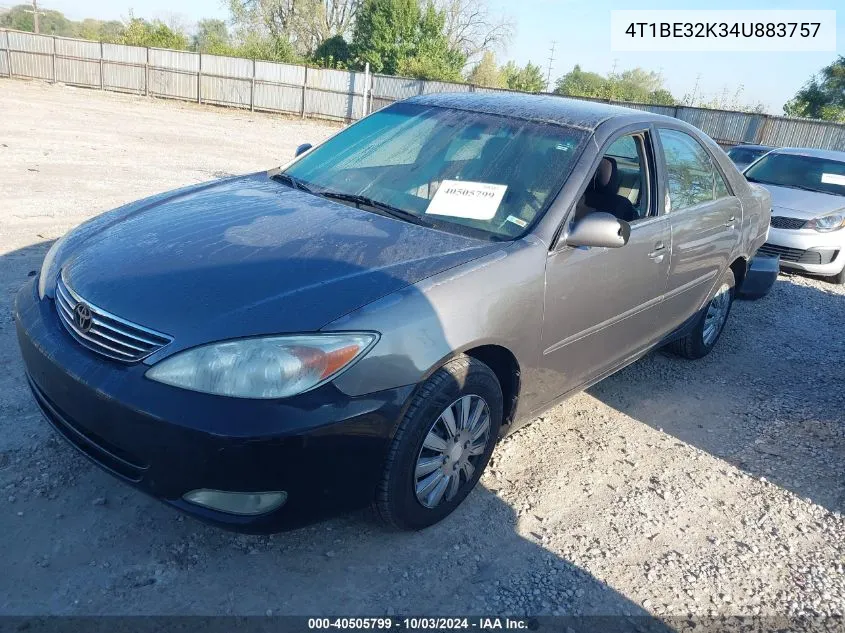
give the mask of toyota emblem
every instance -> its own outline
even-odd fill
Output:
[[[78,303],[74,309],[75,321],[76,325],[81,332],[84,333],[88,332],[91,328],[92,324],[92,314],[90,308],[83,303]]]

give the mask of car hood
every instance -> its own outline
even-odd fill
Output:
[[[773,215],[785,215],[805,219],[817,217],[845,208],[845,197],[826,193],[814,192],[797,189],[766,184],[760,184],[770,192],[772,197]]]
[[[353,310],[419,280],[504,247],[504,243],[487,242],[423,227],[361,210],[289,188],[261,173],[181,190],[127,206],[83,226],[71,252],[63,255],[62,274],[70,287],[90,303],[117,316],[175,337],[172,349],[225,338],[274,333],[313,331]]]

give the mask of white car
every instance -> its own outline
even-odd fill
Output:
[[[768,153],[748,167],[744,173],[749,182],[760,184],[770,191],[772,198],[772,213],[769,237],[759,253],[765,255],[779,255],[782,267],[829,277],[833,283],[845,284],[845,152],[803,148],[779,148]]]

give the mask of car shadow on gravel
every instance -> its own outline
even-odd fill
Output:
[[[664,351],[653,353],[588,390],[589,394],[626,415],[735,465],[750,475],[766,480],[836,512],[845,512],[845,476],[841,462],[845,451],[845,393],[841,382],[845,371],[845,337],[841,336],[845,304],[845,294],[830,284],[780,276],[770,294],[759,301],[735,301],[726,329],[710,356],[696,361],[685,360]]]
[[[1,334],[3,362],[12,369],[0,383],[0,423],[9,430],[0,445],[0,490],[2,498],[0,559],[4,560],[4,573],[0,575],[0,614],[59,615],[103,614],[366,615],[452,615],[487,614],[522,616],[561,615],[576,630],[625,631],[630,630],[671,631],[666,625],[600,579],[543,546],[542,528],[522,537],[516,511],[493,492],[480,485],[453,514],[431,528],[414,533],[386,531],[361,511],[284,533],[267,536],[239,535],[200,523],[126,485],[91,464],[48,428],[27,389],[10,311],[18,288],[36,273],[51,242],[43,242],[0,257],[3,285]]]

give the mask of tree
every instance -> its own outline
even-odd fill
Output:
[[[542,92],[545,88],[546,82],[540,67],[529,62],[522,68],[519,68],[514,62],[510,61],[500,70],[507,88],[525,92]]]
[[[360,68],[368,62],[372,71],[378,73],[397,74],[401,59],[411,56],[420,16],[418,0],[364,0],[356,21],[352,41],[352,54]]]
[[[224,54],[231,50],[231,44],[228,29],[224,21],[217,19],[204,19],[197,22],[197,30],[192,39],[191,49],[201,52]]]
[[[360,5],[360,0],[311,0],[314,7],[314,14],[308,23],[311,27],[311,35],[315,45],[319,46],[322,42],[339,36],[343,37],[350,34]]]
[[[448,81],[462,81],[461,72],[467,60],[461,52],[450,47],[444,32],[445,16],[441,11],[437,10],[434,4],[429,2],[422,11],[417,26],[413,50],[411,55],[400,61],[399,70],[400,75],[424,79],[432,79]]]
[[[313,55],[322,42],[335,36],[347,36],[351,31],[361,0],[228,0],[233,22],[243,39],[250,36],[287,41],[300,55]]]
[[[648,103],[656,105],[662,105],[673,106],[677,103],[674,97],[668,89],[659,89],[652,91],[648,98]]]
[[[70,37],[75,35],[75,26],[73,22],[64,16],[61,12],[53,10],[40,10],[39,21],[39,33],[44,34]],[[32,4],[22,4],[13,7],[7,12],[0,15],[0,27],[25,31],[34,32]]]
[[[586,97],[599,98],[607,98],[607,94],[608,88],[606,79],[597,73],[583,71],[580,66],[576,64],[570,72],[557,79],[553,93],[568,96]]]
[[[141,18],[137,18],[130,14],[130,18],[124,29],[120,43],[137,46],[151,47],[182,50],[187,49],[187,38],[184,33],[172,29],[161,21],[149,22]]]
[[[350,56],[350,49],[349,45],[341,35],[337,35],[323,41],[314,53],[313,61],[326,68],[338,68],[343,69],[348,67]]]
[[[494,14],[489,7],[488,0],[437,0],[437,7],[445,15],[444,32],[450,48],[461,52],[468,61],[474,61],[487,52],[493,52],[506,46],[511,39],[515,28],[512,20],[504,16]]]
[[[373,72],[403,75],[420,78],[459,81],[466,59],[460,51],[450,48],[444,32],[445,15],[430,2],[421,8],[418,0],[365,0],[358,13],[351,46],[353,65],[360,70],[368,62]]]
[[[609,86],[609,98],[613,100],[637,103],[645,103],[665,105],[671,105],[675,102],[670,92],[664,88],[664,78],[658,73],[637,67],[629,70],[624,71],[620,74],[612,73],[608,76]]]
[[[840,122],[845,122],[845,56],[840,55],[837,59],[821,71],[821,77],[813,76],[783,108],[785,113],[790,116],[807,117]]]
[[[114,20],[108,21],[104,21],[88,18],[75,25],[75,37],[79,37],[85,39],[116,43],[119,42],[124,30],[124,26],[122,22]]]
[[[297,54],[290,42],[282,38],[274,38],[252,34],[247,34],[227,53],[231,56],[290,63],[299,63],[304,60]]]
[[[504,83],[501,72],[496,63],[495,55],[490,51],[485,51],[481,59],[476,66],[472,69],[467,78],[470,83],[485,87],[496,88],[504,88]]]
[[[620,73],[612,73],[605,77],[597,73],[583,71],[577,64],[571,71],[557,80],[554,92],[565,96],[596,98],[635,103],[643,103],[659,105],[674,105],[676,100],[664,84],[664,79],[660,74],[637,67]]]

